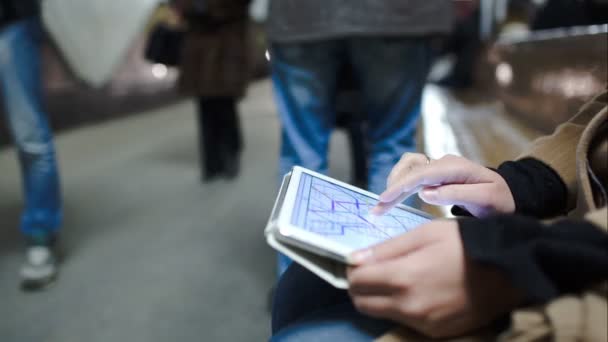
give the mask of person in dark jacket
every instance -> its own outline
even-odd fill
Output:
[[[179,87],[182,93],[198,97],[198,118],[201,142],[201,160],[204,171],[201,179],[209,181],[221,175],[232,179],[238,175],[243,141],[237,106],[238,99],[244,96],[250,77],[248,50],[248,10],[250,0],[173,0],[174,6],[185,20],[187,29],[181,53]]]
[[[368,144],[368,189],[377,193],[384,188],[386,176],[403,153],[415,150],[415,134],[423,89],[431,63],[430,36],[448,33],[452,26],[452,3],[444,0],[273,0],[270,4],[270,12],[267,26],[271,49],[272,75],[282,128],[279,170],[280,178],[296,164],[323,173],[328,171],[328,145],[336,118],[334,106],[339,73],[347,64],[360,89],[368,126],[365,139]],[[279,256],[278,273],[282,273],[289,263],[289,259]]]
[[[548,0],[537,11],[530,27],[534,30],[561,28],[577,26],[608,24],[608,2],[600,0]]]
[[[5,112],[21,164],[25,203],[21,221],[21,229],[26,239],[27,246],[25,262],[21,270],[22,288],[34,290],[42,288],[54,280],[58,272],[55,245],[62,219],[62,210],[59,177],[51,129],[43,106],[40,45],[43,34],[39,17],[39,0],[0,0],[0,84],[5,105]]]
[[[417,193],[425,202],[436,205],[456,205],[452,212],[463,217],[456,219],[434,220],[412,231],[351,255],[354,266],[348,270],[349,292],[336,290],[300,266],[294,265],[285,274],[278,286],[273,313],[273,341],[367,341],[399,327],[378,341],[425,341],[414,331],[437,339],[455,337],[454,341],[605,341],[608,336],[608,211],[607,207],[608,171],[608,93],[603,93],[585,105],[579,113],[558,128],[553,135],[536,140],[526,153],[516,160],[503,163],[496,169],[490,169],[461,157],[447,156],[434,161],[421,154],[406,154],[390,173],[387,187],[373,213],[380,216],[407,197]]]

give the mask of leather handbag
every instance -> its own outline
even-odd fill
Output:
[[[153,63],[163,64],[169,66],[178,66],[180,59],[180,54],[185,33],[184,31],[170,27],[166,24],[160,23],[153,28],[148,38],[144,54],[145,59]]]

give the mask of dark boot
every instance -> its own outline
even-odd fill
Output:
[[[222,127],[221,143],[222,149],[222,167],[223,175],[229,179],[234,179],[240,174],[240,159],[243,146],[243,141],[239,118],[236,103],[236,99],[232,98],[224,98],[222,102],[222,113],[221,117]]]
[[[214,99],[202,98],[199,103],[198,124],[199,122],[199,152],[201,172],[201,177],[203,182],[211,181],[220,176],[222,172],[222,163],[220,147],[221,141],[221,122],[219,121],[220,113],[217,113],[217,106]]]

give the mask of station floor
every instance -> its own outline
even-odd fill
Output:
[[[65,132],[57,137],[65,201],[65,222],[61,244],[65,255],[59,279],[52,287],[41,293],[21,293],[18,288],[18,270],[21,260],[22,246],[17,227],[21,203],[19,172],[12,149],[0,150],[0,342],[201,341],[260,341],[268,339],[270,318],[267,309],[267,294],[274,281],[274,252],[265,244],[262,232],[276,193],[279,128],[269,82],[263,81],[252,86],[248,96],[241,104],[246,146],[243,156],[241,177],[231,182],[223,181],[201,184],[199,178],[193,103],[185,102],[122,119]],[[429,155],[436,158],[445,153],[458,153],[493,166],[503,159],[514,157],[537,133],[504,113],[496,102],[478,98],[474,101],[463,100],[430,85],[425,96],[420,140]],[[330,174],[340,179],[349,180],[348,146],[344,134],[339,132],[332,138]]]

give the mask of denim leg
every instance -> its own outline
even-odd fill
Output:
[[[327,155],[330,135],[335,123],[334,100],[338,65],[339,41],[334,41],[313,43],[276,44],[272,46],[272,79],[282,127],[279,173],[281,177],[295,165],[299,165],[320,172],[326,172],[328,168]]]
[[[354,342],[372,342],[396,326],[394,323],[371,318],[357,312],[351,303],[348,303],[326,308],[303,319],[287,327],[271,337],[270,342],[306,342],[310,341],[323,342],[345,341]]]
[[[325,41],[327,42],[308,43],[273,44],[272,49],[272,80],[281,123],[281,141],[279,167],[279,178],[291,170],[292,166],[299,165],[323,173],[327,172],[328,166],[327,156],[330,137],[335,122],[334,99],[339,58],[339,41]],[[282,274],[290,263],[289,258],[279,254],[278,275]]]
[[[272,316],[272,336],[271,341],[329,341],[371,341],[396,325],[389,321],[370,318],[357,312],[352,303],[346,291],[336,289],[301,266],[294,264],[285,273],[278,285],[275,294]]]
[[[272,309],[271,326],[272,333],[275,334],[298,321],[311,314],[317,312],[322,311],[327,308],[351,302],[346,290],[341,290],[334,287],[297,263],[293,263],[286,271],[281,278],[274,293]]]
[[[41,26],[39,21],[32,19],[17,22],[8,26],[0,32],[0,79],[9,125],[20,160],[24,192],[25,206],[21,222],[21,229],[25,235],[48,235],[56,233],[62,220],[59,178],[51,131],[47,116],[42,107],[42,93],[40,51]]]
[[[388,175],[403,153],[416,150],[415,137],[420,110],[422,92],[427,76],[431,58],[428,44],[425,39],[407,38],[357,38],[349,40],[349,51],[353,65],[362,87],[369,120],[368,138],[370,143],[369,170],[369,191],[380,193],[385,190]]]

